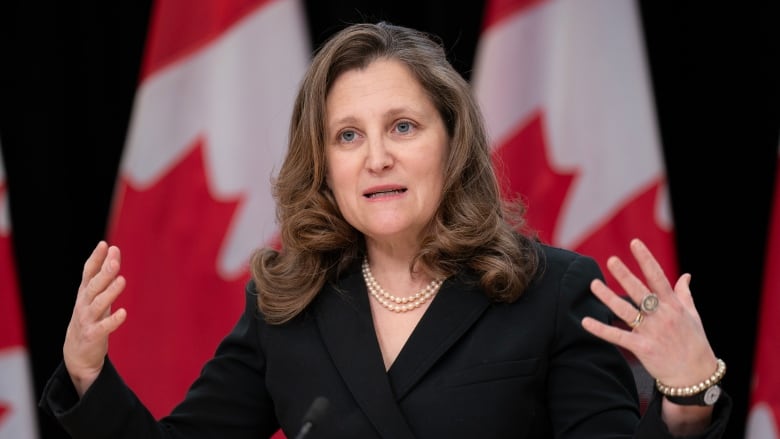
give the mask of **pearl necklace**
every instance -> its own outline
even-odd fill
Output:
[[[381,305],[389,310],[396,312],[406,312],[417,308],[434,296],[442,284],[444,280],[434,280],[414,295],[409,297],[398,297],[390,294],[383,289],[374,278],[370,270],[367,257],[362,264],[362,270],[366,286],[369,292]]]

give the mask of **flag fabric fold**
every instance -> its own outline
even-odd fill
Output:
[[[763,288],[759,314],[753,382],[750,396],[748,420],[746,427],[746,439],[779,439],[778,420],[780,418],[780,359],[780,343],[777,338],[780,333],[780,322],[777,318],[777,314],[780,309],[780,240],[780,147],[779,145],[772,209],[769,225],[764,270]]]
[[[141,76],[135,99],[128,136],[119,168],[107,239],[122,250],[122,273],[127,279],[127,287],[114,306],[128,309],[127,322],[111,336],[109,355],[128,384],[157,418],[166,414],[179,402],[223,336],[227,334],[243,309],[243,288],[249,278],[248,261],[254,248],[275,241],[275,211],[270,185],[272,173],[281,163],[286,146],[288,127],[296,90],[311,56],[303,5],[297,0],[157,0],[153,5]]]
[[[23,314],[12,248],[11,229],[7,188],[3,159],[0,153],[0,439],[34,439],[38,437],[37,426],[37,419],[32,380],[25,334]]]
[[[638,6],[633,1],[615,2],[608,0],[488,0],[480,39],[476,50],[472,81],[475,93],[483,109],[493,149],[494,160],[506,197],[523,197],[528,206],[528,225],[538,232],[543,241],[591,255],[601,264],[609,285],[623,293],[604,265],[610,255],[620,256],[633,270],[639,270],[627,246],[633,237],[641,238],[655,254],[669,277],[674,280],[678,274],[671,209],[666,186],[665,169],[657,125]],[[644,408],[652,392],[652,382],[637,362],[626,353],[632,360]]]

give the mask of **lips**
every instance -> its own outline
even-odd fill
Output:
[[[370,199],[392,196],[404,193],[408,190],[402,187],[393,187],[395,188],[376,189],[365,192],[363,196]]]

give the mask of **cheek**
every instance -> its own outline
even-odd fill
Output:
[[[333,191],[337,186],[337,178],[340,174],[337,166],[333,166],[339,162],[331,154],[327,154],[326,158],[325,177],[325,182],[328,187]]]
[[[346,191],[350,191],[356,183],[356,167],[355,162],[349,154],[329,154],[327,158],[325,182],[334,194]]]
[[[336,171],[329,169],[326,178],[326,183],[332,195],[337,207],[343,216],[344,213],[344,208],[347,207],[348,200],[345,198],[348,191],[346,187],[343,174],[340,174]]]
[[[338,170],[331,169],[329,168],[327,172],[326,183],[329,188],[337,199],[343,189],[343,175],[338,172]]]
[[[445,175],[446,163],[445,165],[446,157],[444,154],[441,154],[439,162],[434,161],[434,165],[428,168],[427,172],[431,177],[432,185],[440,190],[443,190],[444,183],[446,179]]]

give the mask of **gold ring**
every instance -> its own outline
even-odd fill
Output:
[[[650,314],[656,310],[659,304],[658,296],[654,293],[649,293],[643,297],[640,303],[640,309],[646,313]]]
[[[633,321],[627,324],[633,329],[634,329],[639,326],[639,325],[642,321],[644,317],[643,311],[639,311]]]

